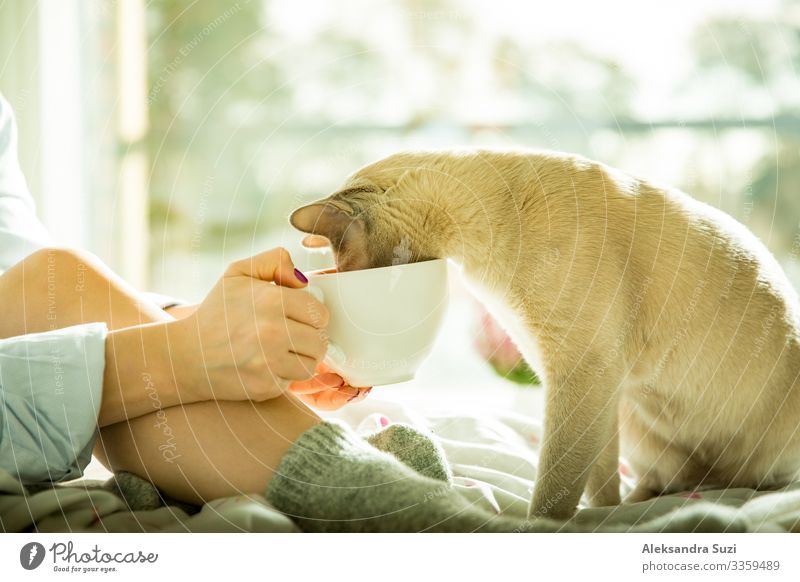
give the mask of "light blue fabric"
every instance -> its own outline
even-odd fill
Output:
[[[17,155],[17,134],[15,122],[11,108],[7,101],[0,94],[0,272],[7,269],[37,249],[53,244],[51,237],[35,214],[35,207],[19,165]]]
[[[106,328],[104,322],[85,325],[0,340],[0,467],[24,483],[64,480],[79,477],[91,458],[103,381]],[[35,208],[17,159],[16,127],[11,107],[0,94],[0,272],[7,269],[31,253],[52,243],[52,239],[36,216]]]
[[[25,484],[73,479],[79,477],[90,460],[95,439],[103,384],[106,324],[98,322],[0,340],[0,467]]]

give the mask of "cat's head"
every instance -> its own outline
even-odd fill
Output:
[[[431,153],[421,152],[395,155],[366,166],[349,177],[342,187],[327,197],[295,210],[291,215],[290,222],[295,228],[310,235],[304,239],[303,245],[311,247],[330,243],[339,271],[345,271],[372,268],[439,258],[432,231],[442,233],[441,225],[434,224],[437,215],[435,197],[437,185],[431,182]]]

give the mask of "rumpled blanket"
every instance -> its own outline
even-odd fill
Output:
[[[0,472],[0,530],[7,532],[33,531],[52,532],[118,532],[159,531],[163,532],[224,531],[299,532],[298,524],[266,502],[263,492],[218,499],[199,508],[180,504],[161,495],[151,484],[131,474],[121,473],[105,482],[81,480],[63,485],[26,489],[6,473]],[[452,490],[478,509],[524,523],[531,490],[536,476],[541,430],[540,421],[511,413],[481,414],[422,414],[397,404],[375,400],[356,405],[336,415],[357,434],[368,435],[396,423],[406,423],[432,435],[444,452],[452,477]],[[639,531],[800,532],[800,482],[777,491],[755,491],[750,489],[696,490],[617,507],[580,509],[574,518],[566,522],[552,522],[536,531]],[[625,490],[633,484],[623,460],[620,467]],[[398,523],[387,524],[387,530],[397,531]]]

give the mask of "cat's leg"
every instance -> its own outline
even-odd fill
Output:
[[[589,475],[586,490],[590,505],[594,507],[612,506],[621,504],[620,490],[618,417],[616,401],[611,403],[612,409],[612,424],[609,434],[605,437],[600,454],[592,466]]]
[[[692,468],[689,457],[681,446],[671,438],[664,437],[656,431],[655,427],[658,423],[658,417],[650,416],[644,412],[648,407],[659,406],[640,401],[636,402],[631,397],[621,401],[619,420],[623,453],[637,479],[633,490],[625,496],[624,503],[634,503],[644,501],[668,492],[670,483],[675,483],[674,488],[679,490],[688,473]]]
[[[595,355],[570,353],[563,349],[549,352],[551,361],[546,363],[547,373],[547,389],[542,450],[537,478],[529,513],[533,517],[568,518],[572,516],[585,489],[593,462],[600,457],[614,426],[617,379],[609,374],[597,375],[602,359]],[[607,467],[609,451],[604,456]]]

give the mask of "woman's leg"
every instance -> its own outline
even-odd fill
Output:
[[[63,328],[83,323],[102,321],[107,323],[109,330],[173,319],[168,314],[149,301],[91,254],[68,249],[46,248],[31,254],[0,276],[0,297],[5,308],[0,324],[0,337],[9,337]]]
[[[147,478],[166,493],[179,500],[196,502],[238,493],[263,492],[280,458],[299,435],[319,422],[319,418],[293,397],[283,397],[260,403],[211,401],[162,409],[154,399],[154,413],[102,428],[94,453],[111,470],[127,470]],[[0,298],[6,308],[4,318],[0,319],[0,338],[61,328],[86,322],[105,321],[111,330],[170,319],[169,315],[148,301],[90,254],[63,249],[44,249],[31,255],[0,276]],[[142,389],[155,393],[143,378]]]
[[[102,430],[102,441],[95,450],[105,446],[106,465],[116,470],[126,470],[146,478],[173,498],[194,503],[242,493],[263,493],[283,455],[301,434],[318,423],[320,419],[295,398],[284,396],[264,402],[225,402],[211,401],[170,408],[123,423],[112,425]]]

